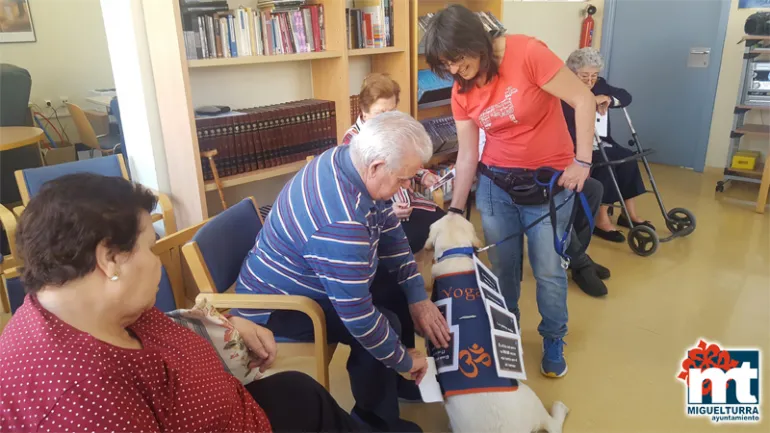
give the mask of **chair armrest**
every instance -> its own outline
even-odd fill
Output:
[[[5,230],[9,244],[9,247],[12,259],[16,260],[17,258],[15,237],[16,233],[17,219],[11,211],[7,209],[4,205],[0,205],[0,223]],[[4,263],[5,266],[12,266],[15,264]]]
[[[177,232],[177,227],[172,202],[169,196],[159,191],[149,188],[148,189],[158,197],[158,203],[161,208],[162,218],[164,223],[165,233],[167,235]]]
[[[314,336],[314,353],[316,360],[318,380],[328,391],[329,387],[329,379],[326,365],[328,360],[328,348],[325,315],[319,304],[307,297],[301,296],[281,295],[232,294],[201,293],[196,298],[196,303],[204,298],[217,309],[231,309],[235,308],[250,309],[268,309],[297,311],[306,314],[312,321]]]

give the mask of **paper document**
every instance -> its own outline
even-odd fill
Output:
[[[427,358],[428,366],[427,372],[420,384],[419,387],[423,402],[427,403],[438,402],[443,402],[443,399],[441,389],[437,380],[437,372],[435,360],[432,356]]]

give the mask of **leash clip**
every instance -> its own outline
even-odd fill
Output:
[[[561,266],[563,269],[567,270],[569,267],[570,263],[570,259],[566,258],[560,256]]]

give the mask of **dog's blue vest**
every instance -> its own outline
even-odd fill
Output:
[[[452,325],[459,325],[459,348],[458,371],[439,373],[438,378],[445,397],[454,395],[487,392],[502,392],[515,391],[518,386],[517,380],[499,377],[496,372],[489,321],[479,289],[474,271],[438,276],[434,282],[434,300],[452,298]]]

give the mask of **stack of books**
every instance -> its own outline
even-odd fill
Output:
[[[426,130],[431,139],[435,154],[452,150],[457,148],[457,133],[455,121],[451,115],[422,120],[421,123]]]
[[[305,0],[259,2],[256,8],[242,6],[231,10],[226,1],[208,0],[180,0],[186,53],[188,59],[226,58],[252,56],[317,52],[324,51],[326,47],[324,9],[323,5],[307,4]]]
[[[225,177],[303,160],[312,155],[317,155],[337,144],[335,103],[331,101],[309,99],[268,106],[240,109],[221,115],[202,117],[196,117],[197,135],[201,152],[216,149],[219,154],[214,158],[220,175]],[[214,179],[207,160],[202,158],[203,175],[205,180]]]
[[[394,45],[393,36],[393,0],[353,0],[353,8],[346,9],[346,15],[348,42],[348,49],[379,48],[390,47]]]
[[[358,95],[350,95],[350,107],[351,125],[355,124],[360,114],[359,97]]]

